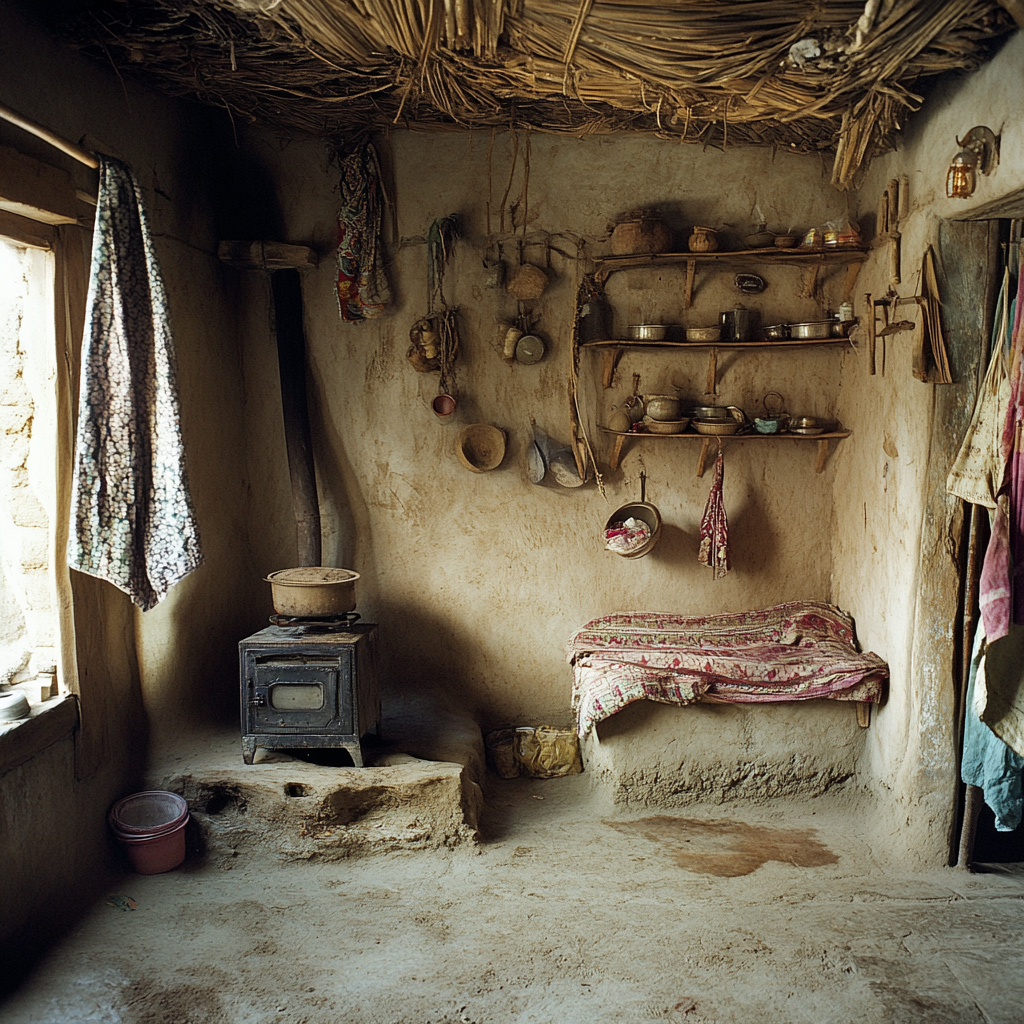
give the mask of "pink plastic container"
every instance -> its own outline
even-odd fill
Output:
[[[175,829],[149,837],[116,835],[124,848],[134,870],[141,874],[156,874],[172,870],[184,861],[186,851],[185,830],[188,820],[188,815]]]
[[[113,833],[121,843],[135,871],[142,874],[155,874],[171,870],[181,864],[185,856],[185,827],[189,818],[187,801],[176,794],[163,791],[146,791],[125,797],[114,805],[108,815],[108,821]]]

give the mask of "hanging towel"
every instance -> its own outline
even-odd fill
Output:
[[[986,660],[986,645],[983,631],[978,629],[973,651],[968,686],[961,777],[964,783],[982,788],[985,802],[994,813],[996,829],[1000,831],[1013,831],[1020,823],[1024,806],[1024,759],[999,738],[981,719],[987,703]]]
[[[701,563],[713,568],[713,579],[723,578],[729,570],[729,542],[728,523],[723,498],[724,463],[721,442],[719,440],[719,450],[715,465],[714,479],[700,526],[700,546],[698,558]]]
[[[202,563],[197,525],[188,486],[181,432],[174,354],[168,320],[167,301],[142,206],[140,190],[130,170],[114,159],[102,158],[81,364],[79,411],[67,562],[73,568],[103,579],[124,590],[143,611],[154,607],[174,584]]]

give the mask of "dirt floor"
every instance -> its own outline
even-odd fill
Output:
[[[1010,874],[970,874],[950,869],[904,875],[879,865],[850,815],[823,800],[762,808],[722,806],[632,816],[603,804],[586,775],[556,780],[490,780],[480,843],[448,850],[378,853],[336,861],[285,861],[268,849],[244,848],[234,856],[212,852],[165,875],[112,877],[106,902],[98,904],[0,1010],[3,1024],[112,1022],[142,1024],[446,1024],[667,1021],[682,1024],[836,1024],[886,1022],[1017,1024],[1024,1019],[1024,878]]]

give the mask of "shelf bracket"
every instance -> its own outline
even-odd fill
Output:
[[[857,720],[858,724],[861,728],[868,728],[870,724],[871,710],[871,703],[867,702],[859,701],[855,703]]]
[[[815,472],[820,475],[823,471],[829,454],[830,443],[828,439],[818,440],[817,447],[817,455],[815,465]]]
[[[624,445],[627,438],[625,434],[621,434],[616,437],[609,460],[609,468],[613,471],[618,469],[621,461]]]
[[[705,392],[705,395],[717,395],[717,373],[718,349],[713,347],[710,351]]]
[[[686,279],[683,308],[688,309],[691,307],[696,265],[696,261],[689,258],[686,262]]]
[[[606,348],[602,353],[602,385],[605,390],[609,389],[612,385],[615,372],[623,351],[621,347]]]
[[[702,477],[705,471],[708,457],[710,452],[711,444],[711,437],[705,437],[703,441],[696,468],[696,477]]]

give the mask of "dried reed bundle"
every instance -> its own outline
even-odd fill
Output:
[[[864,0],[571,0],[204,0],[93,0],[63,29],[83,50],[181,94],[189,94],[256,121],[333,138],[392,122],[433,131],[469,127],[568,133],[643,131],[706,145],[771,144],[806,152],[835,151],[833,182],[845,189],[874,154],[891,148],[904,115],[920,106],[919,79],[980,64],[991,41],[1012,28],[1012,21],[996,0],[890,0],[864,29]],[[788,59],[791,46],[808,37],[818,40],[823,54],[799,66]]]

